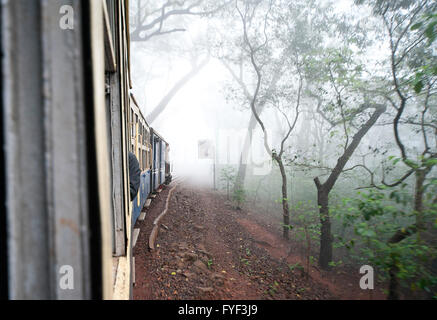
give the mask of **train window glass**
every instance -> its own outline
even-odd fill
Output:
[[[141,150],[139,147],[138,152],[138,159],[139,157],[138,161],[140,166],[140,169],[144,169],[142,167],[141,154]]]
[[[147,168],[150,168],[150,148],[147,152]]]
[[[131,127],[131,136],[134,137],[135,135],[135,126],[134,121],[133,110],[131,110],[131,115],[130,119]]]

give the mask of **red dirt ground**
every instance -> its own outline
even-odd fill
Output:
[[[186,182],[181,184],[174,191],[171,198],[168,213],[161,221],[156,250],[151,253],[148,249],[148,240],[154,219],[163,211],[170,186],[166,187],[155,199],[146,214],[146,219],[135,226],[141,229],[134,252],[135,260],[135,282],[133,295],[134,299],[158,299],[162,300],[191,299],[212,299],[216,300],[231,299],[253,300],[276,299],[288,300],[301,299],[386,299],[379,290],[366,291],[359,288],[360,274],[336,268],[335,271],[321,271],[316,267],[311,267],[310,276],[296,268],[290,270],[289,266],[299,262],[304,265],[300,255],[290,250],[292,244],[281,238],[280,231],[259,220],[247,210],[234,210],[223,195],[212,191],[189,186]]]

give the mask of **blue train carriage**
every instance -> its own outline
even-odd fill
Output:
[[[172,179],[172,173],[171,169],[172,169],[170,162],[170,147],[168,143],[166,143],[165,154],[165,179],[164,183],[167,185],[171,183]]]
[[[130,151],[135,154],[138,160],[141,172],[140,186],[136,197],[132,203],[133,207],[132,208],[133,213],[132,216],[132,225],[134,225],[139,216],[144,205],[151,191],[151,180],[152,158],[151,129],[148,125],[132,93],[130,96],[131,99],[130,116],[131,121],[130,126],[131,132]]]
[[[153,192],[157,192],[158,190],[163,184],[171,182],[171,174],[169,158],[169,154],[170,148],[168,143],[152,128],[151,133],[151,143],[153,150],[152,172],[151,183],[153,188]]]

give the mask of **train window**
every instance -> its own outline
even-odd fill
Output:
[[[144,169],[142,167],[141,155],[143,154],[141,154],[141,150],[142,149],[138,148],[138,160],[140,168],[140,169]]]
[[[131,116],[130,120],[131,124],[131,136],[134,137],[135,137],[135,130],[134,117],[133,110],[131,110]]]
[[[147,169],[150,169],[151,162],[150,159],[150,155],[151,151],[150,150],[150,145],[149,148],[147,152],[146,151],[147,157]]]

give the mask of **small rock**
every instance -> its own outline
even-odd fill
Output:
[[[220,286],[224,285],[224,282],[225,276],[221,275],[223,274],[217,273],[213,273],[210,277],[216,284]]]
[[[205,229],[205,227],[200,225],[194,225],[194,229],[198,230],[196,231],[201,231]]]
[[[210,278],[214,280],[215,279],[219,279],[217,278],[221,279],[224,279],[225,277],[225,276],[219,273],[212,273],[210,277]]]
[[[209,252],[205,250],[199,250],[201,249],[197,250],[201,253],[202,253],[210,258],[212,257],[212,254]]]
[[[179,249],[182,250],[187,250],[188,248],[188,244],[186,242],[183,242],[179,243]]]
[[[184,256],[187,260],[188,261],[196,261],[198,259],[198,255],[194,253],[188,252],[184,254]]]
[[[198,260],[196,260],[193,265],[196,269],[200,271],[205,273],[209,273],[209,269],[207,267],[202,261]]]
[[[182,275],[183,275],[187,278],[189,278],[195,275],[193,274],[195,273],[187,272],[189,271],[182,273]]]
[[[197,287],[197,289],[198,289],[204,293],[212,292],[215,290],[211,287]]]

